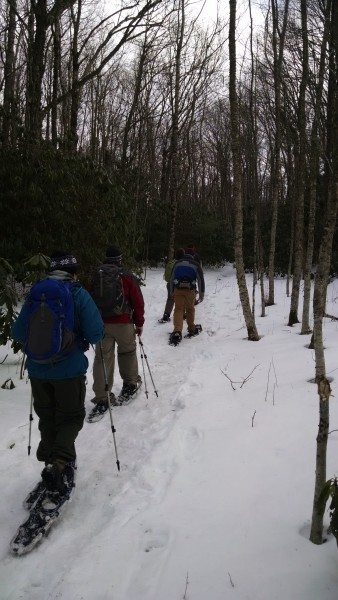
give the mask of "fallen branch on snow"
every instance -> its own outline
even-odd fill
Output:
[[[338,317],[336,316],[325,313],[324,316],[324,317],[329,318],[333,321],[338,321]]]
[[[240,384],[240,390],[248,380],[252,378],[251,377],[256,368],[260,365],[258,363],[247,376],[241,379],[243,380],[239,381],[233,381],[226,373],[226,372],[221,369],[220,370],[222,373],[229,381],[233,390],[236,391],[237,387],[236,389],[235,384],[238,385]]]

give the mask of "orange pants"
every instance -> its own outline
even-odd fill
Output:
[[[175,289],[174,294],[174,301],[175,305],[173,319],[174,331],[182,332],[183,326],[183,318],[184,310],[186,311],[186,315],[188,327],[188,330],[191,334],[195,329],[194,316],[195,318],[195,296],[196,298],[195,290],[185,289]]]

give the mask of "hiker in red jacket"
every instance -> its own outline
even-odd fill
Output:
[[[141,336],[144,322],[144,302],[142,294],[137,278],[122,267],[122,253],[118,248],[111,246],[107,248],[106,257],[103,263],[96,271],[93,276],[91,290],[92,297],[100,310],[104,324],[105,336],[101,343],[96,346],[96,350],[93,371],[94,382],[92,387],[96,397],[92,400],[97,406],[97,410],[105,412],[108,403],[104,372],[101,354],[102,349],[104,364],[106,369],[109,391],[112,405],[119,405],[126,403],[132,399],[142,383],[139,375],[136,351],[136,335]],[[120,375],[123,381],[123,387],[117,399],[111,392],[114,379],[115,347],[117,345],[117,358]]]

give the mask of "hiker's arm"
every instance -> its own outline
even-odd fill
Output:
[[[11,329],[13,338],[16,341],[23,344],[26,337],[27,319],[27,306],[25,302],[16,320],[13,324]]]
[[[142,327],[144,323],[144,301],[142,293],[140,288],[136,281],[132,278],[129,278],[128,280],[130,303],[133,310],[133,321],[136,327]]]

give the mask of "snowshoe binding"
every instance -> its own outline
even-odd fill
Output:
[[[171,333],[169,339],[169,345],[177,346],[181,341],[182,340],[182,336],[181,332],[177,331],[175,331]]]
[[[164,313],[162,318],[158,320],[158,324],[159,323],[161,324],[166,323],[171,321],[170,315],[166,313]]]
[[[140,377],[139,377],[136,384],[130,384],[124,383],[121,391],[117,399],[118,406],[119,405],[128,405],[135,397],[142,384],[142,381]]]
[[[96,422],[102,419],[108,410],[109,408],[107,402],[96,402],[93,398],[92,402],[96,405],[91,409],[86,418],[86,421],[90,423]],[[119,406],[117,399],[111,391],[110,396],[110,400],[111,406]]]
[[[38,501],[41,496],[46,490],[45,484],[41,479],[36,485],[28,494],[24,500],[23,502],[23,506],[26,510],[30,511],[35,505]]]
[[[195,325],[195,328],[193,332],[189,332],[183,337],[187,338],[191,338],[197,336],[202,330],[202,326],[200,324],[196,324],[198,325]]]

